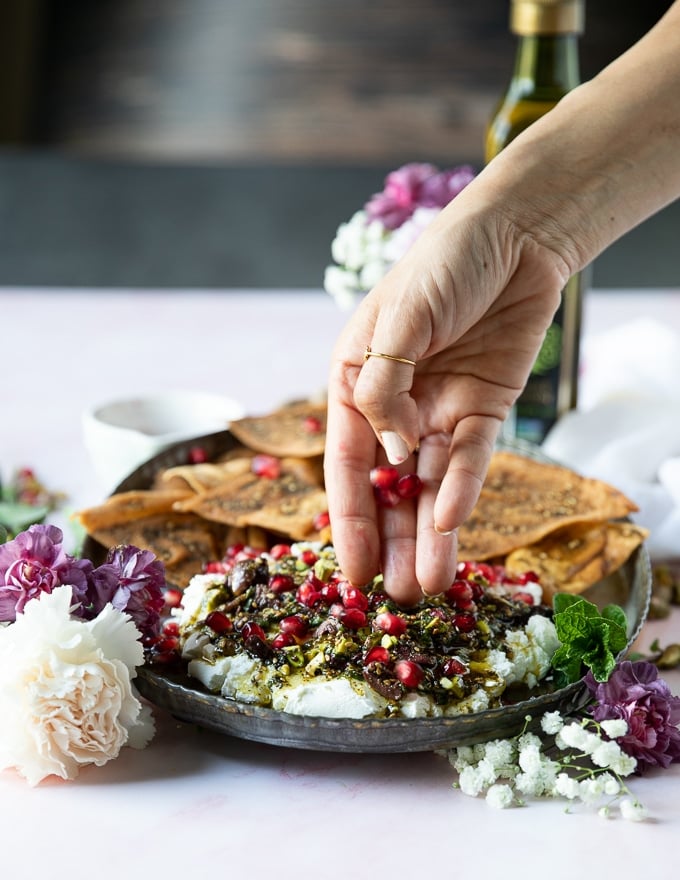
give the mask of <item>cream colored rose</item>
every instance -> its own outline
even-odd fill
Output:
[[[29,602],[13,624],[0,629],[0,769],[15,767],[33,786],[51,774],[72,780],[84,764],[102,765],[117,756],[124,745],[143,748],[153,736],[154,728],[150,712],[135,695],[131,683],[136,667],[144,661],[138,631],[128,616],[108,605],[92,622],[71,618],[72,589],[66,585]]]

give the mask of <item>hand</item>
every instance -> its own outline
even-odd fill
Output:
[[[387,591],[398,603],[411,604],[447,589],[455,577],[457,546],[456,528],[468,517],[479,495],[499,428],[522,389],[559,302],[560,292],[570,272],[558,256],[497,217],[464,209],[464,193],[432,225],[398,265],[368,295],[348,323],[335,348],[331,370],[325,472],[333,539],[341,569],[352,583],[364,584],[382,570]],[[403,501],[395,508],[377,508],[369,478],[371,468],[388,460],[405,472],[417,472],[425,488],[416,501]],[[416,367],[377,357],[363,358],[367,345],[374,351],[396,355],[415,361]]]

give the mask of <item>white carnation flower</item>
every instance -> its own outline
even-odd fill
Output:
[[[0,629],[0,769],[14,767],[34,786],[50,774],[73,780],[81,767],[88,764],[102,765],[117,756],[124,745],[143,748],[153,736],[154,726],[148,707],[143,707],[130,685],[136,669],[144,660],[138,631],[129,616],[107,605],[93,621],[71,618],[72,591],[70,586],[63,586],[29,603],[11,626]]]

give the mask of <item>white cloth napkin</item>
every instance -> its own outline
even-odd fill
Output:
[[[583,341],[579,408],[563,417],[554,427],[542,445],[546,454],[583,474],[605,480],[620,489],[638,505],[639,510],[631,519],[651,530],[647,548],[654,559],[680,559],[680,336],[664,325],[650,319],[639,319],[587,338]]]

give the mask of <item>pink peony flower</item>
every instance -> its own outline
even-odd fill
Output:
[[[615,739],[623,751],[637,759],[637,771],[642,772],[650,767],[657,766],[667,767],[672,763],[680,761],[680,698],[673,696],[665,682],[658,678],[658,669],[652,663],[645,661],[621,661],[605,683],[596,682],[590,671],[584,680],[597,702],[592,711],[594,719],[599,722],[610,719],[624,719],[628,726],[628,733]]]
[[[387,175],[383,191],[372,196],[365,206],[368,221],[379,220],[385,228],[392,230],[399,228],[405,221],[409,219],[418,207],[443,208],[475,177],[474,170],[469,165],[441,171],[436,166],[426,163],[409,163]]]
[[[66,554],[62,545],[64,533],[54,525],[33,525],[10,541],[0,545],[0,621],[14,621],[18,613],[23,612],[26,603],[44,593],[50,593],[60,585],[72,585],[74,599],[79,602],[87,591],[89,574],[94,566],[87,560],[79,560]]]
[[[150,550],[143,550],[131,545],[121,546],[110,549],[105,563],[93,570],[91,577],[90,604],[87,615],[98,614],[108,602],[116,609],[128,613],[143,636],[153,636],[158,634],[160,627],[160,613],[164,606],[163,592],[166,584],[164,566]]]

